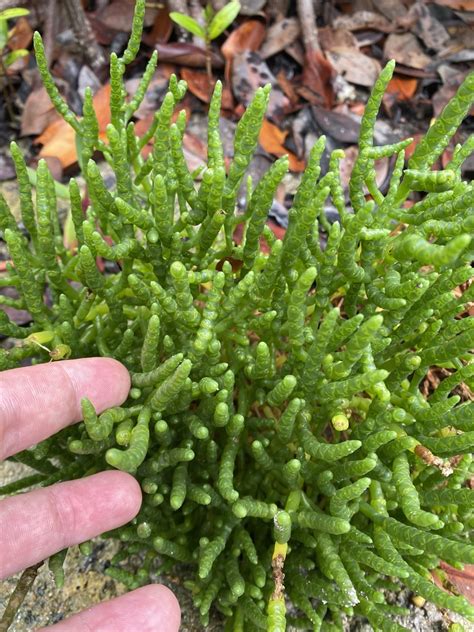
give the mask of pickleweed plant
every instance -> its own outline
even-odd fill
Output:
[[[205,626],[212,606],[226,617],[226,630],[281,632],[289,623],[306,630],[342,631],[342,615],[363,615],[376,630],[405,630],[389,616],[405,611],[386,602],[385,591],[405,587],[437,605],[474,620],[474,608],[465,598],[440,588],[432,580],[432,571],[441,577],[440,560],[456,566],[474,563],[474,547],[469,541],[474,493],[465,482],[473,475],[474,407],[462,394],[473,386],[474,325],[465,308],[472,299],[473,185],[461,180],[461,166],[474,148],[473,136],[457,147],[445,170],[432,169],[473,103],[474,73],[467,78],[405,164],[404,152],[411,140],[375,147],[372,128],[395,63],[389,61],[375,84],[362,119],[358,156],[351,176],[347,208],[339,174],[340,149],[332,153],[326,174],[319,166],[326,139],[317,140],[289,212],[288,230],[280,241],[265,224],[273,197],[289,165],[286,156],[277,160],[258,183],[248,182],[245,210],[237,213],[237,196],[254,153],[269,96],[269,87],[259,88],[236,128],[233,159],[226,166],[219,129],[221,84],[217,82],[209,109],[207,166],[199,173],[190,172],[183,155],[184,111],[172,122],[187,85],[174,77],[148,131],[138,138],[132,122],[158,62],[154,53],[135,94],[127,101],[123,81],[126,66],[136,57],[141,37],[144,0],[137,0],[131,40],[122,56],[111,55],[111,120],[105,141],[100,139],[90,90],[85,95],[83,118],[77,118],[60,95],[48,71],[40,35],[34,39],[39,70],[55,108],[76,131],[80,167],[87,186],[87,199],[74,178],[69,183],[70,209],[78,249],[65,248],[56,206],[54,182],[45,161],[38,162],[35,200],[24,160],[16,144],[11,149],[17,172],[23,226],[19,226],[0,197],[0,226],[12,260],[0,284],[17,289],[19,298],[1,300],[31,313],[31,324],[20,327],[0,310],[0,332],[17,342],[10,349],[0,349],[0,366],[4,371],[30,359],[34,363],[99,355],[117,358],[130,370],[132,385],[127,402],[98,414],[89,400],[82,401],[83,421],[12,458],[35,468],[36,474],[0,488],[3,495],[113,467],[136,475],[145,500],[135,521],[109,534],[123,542],[109,573],[132,588],[147,582],[158,558],[165,573],[176,563],[185,563],[192,574],[187,584]],[[393,156],[394,169],[386,193],[377,188],[375,162]],[[101,154],[116,174],[113,190],[107,187],[95,158]],[[341,219],[330,226],[323,212],[330,197]],[[120,563],[138,552],[143,565],[134,573]],[[60,581],[64,551],[50,561]],[[327,246],[321,247],[319,226],[327,232]],[[404,203],[414,191],[420,193],[411,207]],[[153,140],[153,149],[145,159],[142,150]]]

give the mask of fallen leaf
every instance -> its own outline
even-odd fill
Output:
[[[270,96],[269,105],[267,111],[267,115],[274,119],[281,119],[286,112],[289,105],[288,99],[278,86],[277,80],[270,70],[267,64],[256,52],[249,51],[235,55],[232,66],[232,88],[235,96],[243,105],[248,106],[257,88],[269,83],[273,86]]]
[[[42,158],[46,161],[49,170],[54,180],[60,182],[63,175],[63,169],[62,164],[59,158],[55,156],[46,155]],[[32,168],[36,170],[40,157],[41,156],[35,156],[28,165]]]
[[[77,80],[77,91],[83,102],[84,101],[86,89],[89,87],[94,95],[101,87],[101,83],[97,76],[89,66],[83,65],[79,73]]]
[[[77,161],[77,155],[75,143],[75,131],[66,123],[62,119],[58,119],[48,126],[48,128],[36,139],[35,143],[44,144],[39,153],[39,157],[55,156],[60,159],[63,168],[69,167]]]
[[[380,14],[369,11],[363,10],[361,11],[357,11],[349,15],[343,15],[338,17],[333,20],[332,27],[339,29],[345,29],[352,31],[371,29],[388,33],[392,32],[396,26]]]
[[[303,85],[312,92],[316,98],[314,102],[325,105],[327,107],[331,107],[333,100],[333,91],[330,81],[332,76],[333,70],[331,63],[324,56],[320,51],[314,50],[307,50],[305,56],[305,62],[303,66],[303,73],[302,77]]]
[[[251,19],[244,22],[231,32],[224,43],[221,47],[221,53],[227,61],[231,61],[236,54],[240,54],[247,50],[257,51],[261,46],[262,42],[265,37],[265,28],[264,24],[261,20]]]
[[[322,133],[326,134],[337,141],[350,144],[358,141],[360,126],[360,121],[359,117],[342,113],[316,106],[311,106],[311,112],[314,119]]]
[[[59,159],[63,168],[64,169],[74,164],[77,160],[75,137],[75,131],[62,119],[58,119],[48,126],[34,142],[43,145],[39,153],[39,157],[53,156]],[[110,84],[106,84],[93,96],[93,102],[96,113],[99,126],[99,137],[104,140],[106,137],[105,130],[110,121],[110,110],[109,106],[110,92]]]
[[[182,65],[194,67],[206,67],[206,53],[205,49],[199,47],[185,42],[174,42],[172,43],[157,43],[155,48],[158,52],[160,60],[171,62]],[[211,59],[213,68],[221,68],[225,65],[222,57],[213,50],[211,52]]]
[[[24,17],[19,17],[16,22],[14,27],[11,32],[8,41],[8,47],[10,50],[27,49],[32,41],[33,32],[28,20]]]
[[[28,96],[25,102],[21,118],[21,136],[41,134],[52,122],[59,120],[59,116],[56,112],[44,87],[39,87],[31,92]]]
[[[174,65],[162,63],[158,67],[150,83],[144,98],[137,111],[135,112],[134,117],[138,119],[146,118],[150,115],[153,115],[159,107],[163,98],[168,90],[169,84],[169,78],[175,69]],[[140,78],[133,78],[125,81],[125,87],[129,96],[133,96],[140,82]]]
[[[129,33],[132,23],[135,5],[135,0],[114,0],[109,4],[105,5],[104,8],[96,13],[96,17],[107,27],[114,30]],[[145,18],[144,23],[145,27],[152,26],[155,20],[157,8],[147,8],[145,12]]]
[[[299,172],[304,171],[305,165],[305,160],[300,160],[290,151],[284,146],[284,142],[288,134],[287,130],[282,130],[264,118],[259,137],[260,144],[265,151],[279,157],[284,155],[288,155],[289,161],[289,167],[291,171]]]
[[[198,136],[189,132],[185,132],[183,140],[183,145],[186,149],[194,154],[198,157],[203,161],[207,158],[207,144],[202,141]]]
[[[107,126],[110,122],[110,93],[111,91],[110,82],[100,88],[93,96],[93,103],[97,118],[99,127],[99,132],[104,132]]]
[[[460,71],[451,73],[444,76],[442,74],[443,84],[432,97],[433,111],[435,117],[438,117],[443,109],[454,95],[468,73],[470,71]],[[471,113],[474,111],[471,108]]]
[[[427,48],[439,51],[443,49],[445,45],[449,40],[450,36],[448,32],[441,22],[434,17],[429,7],[417,1],[410,9],[409,15],[414,18],[414,24],[411,30],[419,37],[420,37]]]
[[[278,73],[276,77],[279,85],[284,93],[288,98],[292,106],[294,106],[299,102],[299,98],[292,83],[288,78],[285,73],[285,72],[282,68]]]
[[[157,43],[166,43],[169,39],[173,30],[173,23],[169,16],[169,8],[165,5],[159,5],[156,14],[153,26],[149,33],[144,33],[141,40],[148,46],[152,47]]]
[[[345,155],[340,162],[340,172],[341,182],[344,190],[347,192],[354,165],[358,155],[358,148],[356,145],[352,145],[343,150]],[[388,158],[382,158],[381,160],[377,160],[374,165],[377,185],[380,189],[383,186],[387,178],[389,166],[389,162]],[[366,194],[369,192],[364,187]]]
[[[398,100],[404,101],[409,100],[413,97],[416,91],[418,82],[416,78],[409,78],[403,77],[399,75],[394,75],[388,85],[386,91],[387,93],[392,94],[396,96]]]
[[[377,11],[379,12],[390,21],[395,21],[400,18],[405,16],[407,12],[406,8],[401,0],[377,0],[376,5]]]
[[[189,169],[192,172],[205,164],[207,155],[207,145],[202,142],[198,137],[186,131],[183,138],[183,151],[186,162]]]
[[[454,10],[463,11],[474,11],[474,0],[430,0],[439,5],[448,7]]]
[[[300,36],[300,26],[297,18],[283,18],[272,25],[267,31],[264,43],[261,47],[259,52],[262,58],[265,59],[285,49],[295,41]]]
[[[147,131],[154,120],[154,114],[150,113],[146,117],[138,119],[135,123],[135,132],[138,136],[142,136]]]
[[[454,568],[442,561],[440,565],[443,571],[446,573],[449,583],[453,585],[457,591],[467,599],[469,603],[474,604],[474,565],[465,564],[463,570],[459,570]],[[440,587],[446,590],[446,587],[441,585]],[[440,585],[439,581],[435,582]],[[436,580],[436,575],[434,575],[434,576]]]
[[[240,0],[241,7],[239,13],[242,15],[254,15],[258,14],[265,4],[267,0]]]
[[[344,48],[335,48],[327,52],[327,57],[337,72],[342,75],[344,79],[351,83],[364,86],[371,87],[377,78],[381,70],[381,66],[377,60],[362,53],[356,49]]]
[[[234,100],[231,88],[232,62],[235,55],[244,53],[246,51],[257,51],[259,48],[265,36],[265,28],[263,23],[259,20],[247,20],[231,32],[231,33],[221,48],[221,51],[225,58],[225,66],[224,75],[225,79],[222,96],[222,105],[223,109],[234,111]]]
[[[297,62],[300,66],[304,66],[304,54],[305,54],[302,42],[299,39],[294,41],[291,45],[288,46],[285,52]]]
[[[107,27],[97,16],[92,13],[88,13],[87,17],[92,29],[95,38],[98,44],[105,46],[110,46],[117,34],[117,32],[115,29]]]
[[[423,134],[419,133],[415,133],[417,134],[413,134],[413,139],[412,143],[405,148],[405,160],[409,160],[413,154],[418,144],[422,139],[423,138]]]
[[[384,56],[388,59],[395,59],[397,63],[410,67],[423,70],[431,64],[432,60],[423,51],[415,35],[411,33],[405,33],[401,34],[391,33],[386,40],[384,48]]]
[[[11,321],[18,325],[24,325],[32,321],[31,315],[25,310],[12,307],[0,303],[0,309],[7,314]],[[4,296],[12,299],[16,299],[20,298],[18,291],[13,287],[0,287],[0,296]],[[2,261],[1,264],[0,271],[3,272],[7,270],[6,264],[12,261]]]
[[[349,30],[341,28],[336,29],[329,27],[323,27],[318,29],[318,35],[321,48],[325,51],[330,51],[334,49],[343,48],[358,49],[358,43],[356,38]]]
[[[10,156],[0,153],[0,182],[13,179],[16,177],[16,174],[13,162]]]
[[[206,72],[199,71],[184,67],[181,71],[181,77],[187,82],[189,91],[205,103],[209,103],[214,86],[215,81],[211,81]]]

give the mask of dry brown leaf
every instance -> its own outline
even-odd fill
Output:
[[[343,48],[358,49],[358,43],[356,38],[349,30],[340,28],[336,29],[329,27],[323,27],[318,29],[319,40],[321,47],[324,51],[330,51],[336,48]]]
[[[435,117],[438,117],[443,109],[455,94],[468,73],[468,71],[459,71],[443,77],[443,84],[432,97],[433,111]],[[474,108],[471,108],[471,115],[474,110]]]
[[[44,145],[38,155],[41,157],[51,156],[56,157],[60,160],[61,164],[64,169],[74,164],[77,160],[75,137],[75,132],[62,118],[54,122],[46,128],[42,135],[37,138],[35,142]],[[106,84],[94,95],[93,100],[94,106],[97,116],[99,127],[99,138],[106,139],[105,130],[110,121],[110,111],[109,107],[110,91],[110,84]]]
[[[446,573],[449,583],[453,585],[457,591],[462,595],[472,604],[474,604],[474,565],[464,565],[464,570],[459,570],[454,568],[442,561],[440,565],[443,571]],[[442,585],[441,587],[445,589]]]
[[[344,48],[335,48],[327,52],[327,56],[334,68],[344,79],[353,84],[371,87],[377,78],[381,70],[381,66],[377,60],[362,53],[358,49]]]
[[[192,67],[206,67],[206,51],[202,48],[186,42],[173,42],[171,43],[157,43],[155,47],[162,62],[165,61]],[[211,59],[213,68],[221,68],[225,65],[222,57],[213,49],[211,52]]]
[[[289,167],[291,171],[302,172],[305,167],[305,162],[299,159],[283,145],[288,133],[288,132],[281,129],[267,120],[265,118],[260,132],[259,139],[260,144],[264,150],[278,157],[285,155],[288,155],[289,161]]]
[[[398,100],[403,101],[409,100],[413,97],[415,93],[417,88],[418,82],[416,78],[411,78],[403,77],[399,75],[395,75],[388,84],[386,92],[395,95]]]
[[[35,142],[44,144],[39,153],[39,157],[53,156],[58,157],[64,169],[77,162],[77,155],[75,143],[75,132],[62,118],[49,125],[41,136],[38,137]]]
[[[299,21],[295,18],[283,18],[272,25],[267,31],[265,40],[259,51],[262,58],[265,59],[285,49],[297,39],[300,33],[300,28]]]
[[[332,26],[338,29],[346,29],[350,31],[354,31],[372,29],[388,33],[392,32],[395,27],[393,24],[380,14],[373,12],[364,10],[362,11],[357,11],[350,15],[343,15],[334,19]]]
[[[97,91],[93,97],[93,102],[98,122],[99,130],[101,132],[105,130],[110,121],[110,93],[111,89],[110,84],[106,84]]]
[[[154,114],[147,114],[149,115],[136,121],[135,126],[135,132],[138,136],[142,136],[147,131],[154,120]]]
[[[405,152],[405,156],[406,160],[409,160],[413,154],[417,146],[423,137],[424,136],[420,133],[415,133],[417,134],[413,134],[413,140],[411,144],[406,147]]]
[[[415,35],[411,33],[405,33],[401,34],[391,33],[386,40],[384,48],[384,54],[387,59],[395,59],[397,63],[417,69],[424,70],[433,61],[423,51]]]
[[[267,0],[241,0],[241,4],[240,15],[255,15],[259,13],[264,6]]]
[[[153,27],[149,33],[144,33],[141,40],[148,46],[152,47],[157,43],[164,43],[168,41],[173,31],[173,23],[169,16],[169,8],[165,5],[159,5],[154,22]]]
[[[291,81],[287,77],[284,70],[282,68],[278,73],[276,77],[279,85],[285,94],[288,98],[292,106],[294,106],[299,102],[299,98]]]
[[[328,107],[332,107],[334,94],[331,84],[331,79],[333,72],[333,68],[330,62],[320,51],[314,50],[306,50],[302,79],[304,87],[311,92],[315,98],[311,102]]]
[[[265,37],[265,26],[261,20],[252,19],[244,22],[231,32],[229,36],[221,47],[221,52],[227,61],[232,60],[234,56],[247,50],[255,51],[259,49]]]
[[[401,0],[378,0],[374,4],[379,12],[390,21],[395,21],[405,16],[407,12],[407,10],[405,6]]]
[[[250,51],[246,51],[235,56],[232,65],[232,86],[233,92],[237,100],[244,105],[248,106],[257,88],[268,83],[272,84],[273,88],[270,97],[267,113],[271,118],[276,119],[282,118],[286,112],[289,105],[289,101],[278,86],[277,80],[270,70],[267,64],[256,52]]]
[[[205,103],[209,103],[214,86],[215,81],[210,79],[206,72],[195,70],[188,68],[182,68],[181,73],[181,77],[187,82],[189,91]]]
[[[360,128],[360,120],[346,113],[335,110],[330,110],[316,106],[312,106],[311,111],[312,115],[319,129],[319,131],[342,143],[355,143],[358,141]]]
[[[41,134],[52,122],[59,120],[59,116],[56,112],[44,87],[40,87],[32,91],[28,96],[25,103],[21,118],[21,136]]]
[[[411,30],[421,38],[426,47],[438,51],[442,50],[450,38],[449,33],[440,21],[436,19],[428,7],[420,2],[416,2],[410,9],[409,16],[413,18],[414,22]]]
[[[140,106],[133,116],[138,119],[147,118],[149,115],[153,115],[157,110],[168,89],[170,75],[175,71],[175,67],[171,64],[161,63],[158,67],[149,86],[144,98]],[[133,78],[126,81],[125,85],[128,95],[133,96],[140,82],[140,78]]]
[[[435,3],[439,5],[448,7],[454,10],[461,11],[474,11],[474,0],[430,0]]]
[[[8,40],[8,46],[10,50],[27,49],[32,41],[33,32],[28,20],[24,17],[18,18],[14,27],[12,30]]]
[[[100,11],[95,16],[107,27],[114,30],[129,33],[131,27],[135,4],[135,0],[114,0]],[[153,26],[157,12],[157,8],[147,8],[145,15],[145,27]]]

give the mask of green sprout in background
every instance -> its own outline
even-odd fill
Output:
[[[9,20],[24,16],[29,14],[29,10],[22,8],[11,8],[0,11],[0,86],[3,94],[10,119],[14,120],[13,105],[12,105],[15,93],[10,81],[7,72],[8,69],[16,60],[29,54],[29,51],[25,49],[8,50],[8,42],[9,38],[8,21]]]
[[[78,119],[60,95],[50,75],[39,33],[34,39],[38,68],[54,107],[75,130],[90,203],[84,215],[82,194],[76,180],[69,181],[70,213],[78,243],[78,250],[65,248],[57,212],[54,181],[44,160],[38,164],[34,199],[26,164],[17,146],[12,144],[26,237],[0,196],[0,224],[12,261],[0,282],[20,292],[13,306],[29,311],[32,324],[21,328],[0,311],[0,332],[16,342],[11,349],[0,349],[0,369],[70,357],[107,356],[120,360],[131,372],[132,387],[127,401],[98,415],[89,400],[82,400],[83,421],[12,458],[34,468],[35,474],[0,488],[2,494],[15,493],[35,483],[44,486],[110,467],[134,473],[145,496],[140,513],[132,523],[108,534],[123,543],[108,572],[132,589],[147,582],[157,563],[163,573],[184,562],[193,575],[186,583],[205,626],[212,606],[226,618],[225,630],[282,632],[289,623],[303,630],[343,631],[344,616],[361,615],[378,631],[405,631],[390,615],[406,614],[408,610],[386,603],[386,592],[406,588],[439,606],[474,620],[474,608],[465,598],[440,589],[431,581],[442,560],[459,568],[472,563],[473,492],[466,484],[473,474],[474,405],[457,394],[459,384],[474,387],[474,325],[466,310],[473,300],[473,184],[462,181],[461,168],[474,149],[473,136],[457,147],[445,170],[432,170],[473,104],[474,74],[468,76],[405,164],[405,150],[411,140],[375,147],[373,126],[395,63],[389,61],[375,84],[362,119],[358,155],[350,180],[350,207],[346,208],[339,170],[340,150],[333,151],[326,174],[320,164],[326,138],[317,140],[289,212],[288,230],[280,241],[265,224],[274,195],[289,166],[286,156],[276,161],[258,183],[250,183],[244,213],[236,213],[239,189],[255,152],[269,97],[269,87],[259,88],[236,128],[233,159],[226,170],[219,126],[222,86],[216,82],[208,116],[208,161],[198,183],[183,156],[184,111],[171,123],[187,86],[172,75],[167,93],[145,136],[136,136],[132,119],[145,94],[158,60],[153,54],[134,98],[124,102],[124,72],[139,51],[145,2],[138,0],[130,41],[122,57],[111,55],[111,115],[106,141],[100,140],[90,91],[86,91],[83,118]],[[393,157],[395,165],[385,194],[376,185],[375,164],[383,157]],[[117,186],[109,190],[93,157],[100,151],[115,173]],[[428,391],[425,382],[432,367],[443,367],[446,377]],[[323,211],[329,197],[339,211],[340,220],[330,226]],[[144,562],[136,572],[123,567],[122,563],[138,552]],[[65,551],[50,560],[60,583]],[[414,190],[423,193],[409,209],[403,204]],[[321,248],[319,224],[328,232],[327,247]],[[153,150],[146,159],[140,151],[153,138]],[[236,227],[244,228],[241,245],[233,239]],[[106,273],[97,266],[98,259],[107,260]]]
[[[192,17],[178,12],[171,12],[170,17],[174,22],[189,32],[200,38],[204,41],[206,48],[206,68],[209,79],[212,80],[211,46],[211,42],[222,34],[232,23],[239,13],[241,6],[237,0],[232,0],[216,13],[212,8],[211,4],[207,4],[202,13],[203,22],[203,26]]]

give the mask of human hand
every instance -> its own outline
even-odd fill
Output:
[[[104,532],[127,523],[138,513],[141,502],[141,492],[137,481],[129,474],[118,471],[105,471],[82,479],[60,483],[8,498],[0,501],[0,580],[32,565],[69,546],[80,543]],[[12,455],[37,443],[65,427],[82,419],[80,403],[82,397],[88,397],[99,411],[121,403],[126,399],[130,386],[129,374],[115,359],[91,358],[52,363],[0,372],[0,460]],[[160,585],[149,585],[112,600],[93,607],[53,626],[42,629],[57,632],[78,632],[84,630],[98,632],[176,632],[180,627],[180,610],[176,599],[171,591]]]

